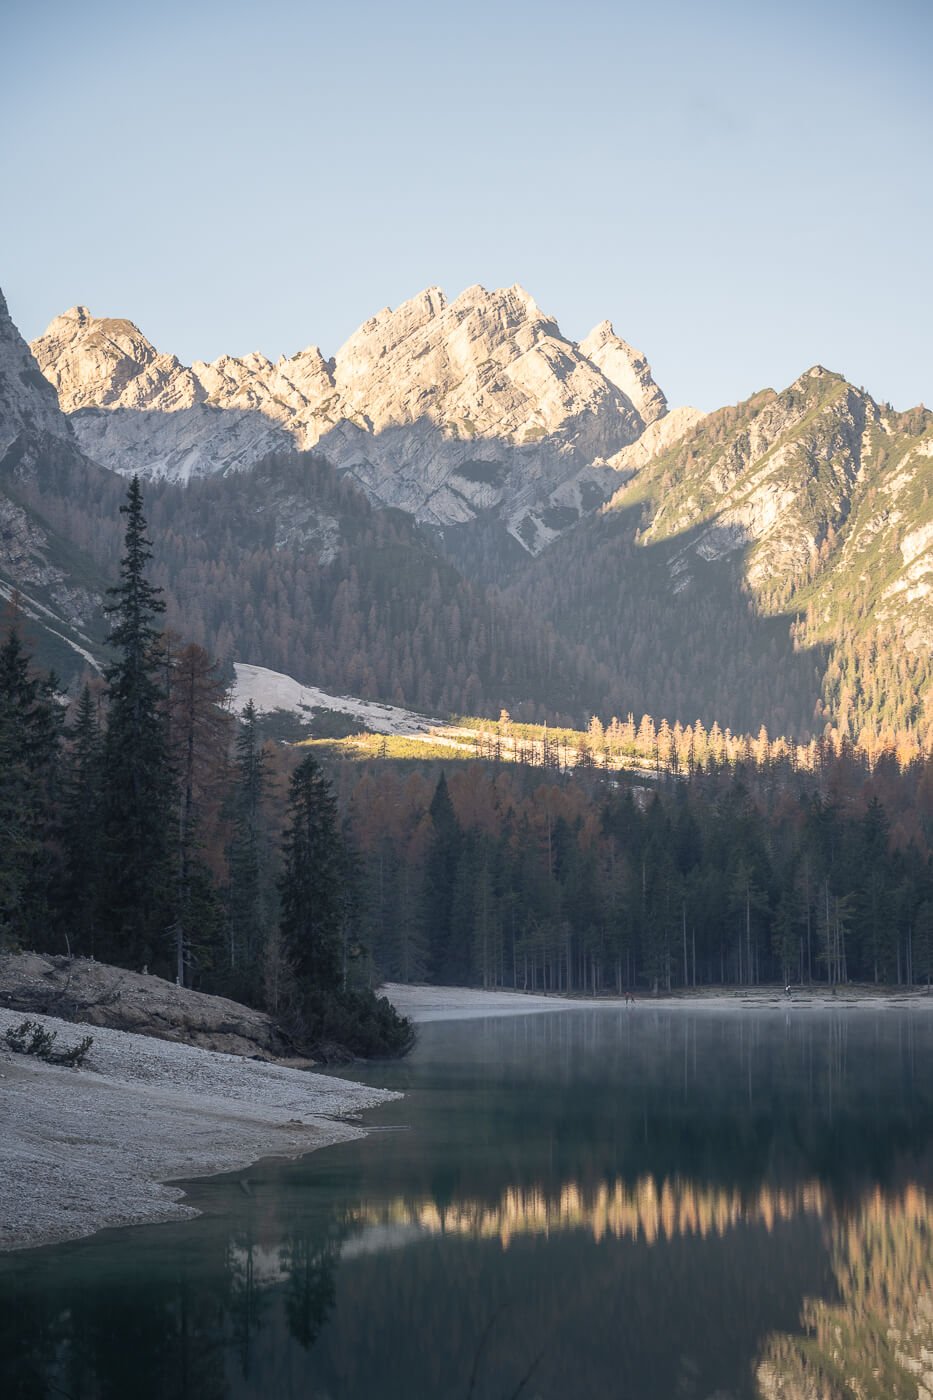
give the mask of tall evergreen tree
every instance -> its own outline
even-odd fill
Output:
[[[106,671],[109,705],[103,784],[105,878],[102,884],[102,911],[110,943],[108,955],[120,962],[167,963],[167,935],[171,920],[170,893],[171,812],[173,791],[164,714],[166,697],[161,683],[156,621],[165,609],[160,590],[149,583],[145,572],[152,557],[138,477],[133,477],[121,513],[126,517],[125,548],[120,567],[120,583],[107,590],[113,601],[106,609],[114,624],[107,640],[116,657]]]
[[[377,998],[369,988],[347,988],[344,976],[344,951],[349,917],[355,916],[353,859],[341,834],[334,795],[316,762],[310,754],[297,767],[290,786],[287,829],[284,836],[280,926],[283,949],[294,972],[304,1036],[321,1047],[333,1042],[355,1054],[403,1054],[413,1040],[411,1024],[397,1014],[385,998]]]
[[[279,976],[275,927],[277,919],[277,893],[273,876],[266,805],[268,776],[256,708],[251,700],[242,713],[235,749],[231,813],[233,829],[227,852],[229,879],[227,894],[228,924],[227,974],[233,990],[251,1002],[260,999],[265,989],[271,1010],[277,1007]]]
[[[203,648],[191,643],[170,658],[168,688],[169,749],[177,780],[174,864],[175,870],[174,932],[176,981],[185,986],[192,963],[200,962],[203,968],[214,956],[212,933],[220,929],[221,909],[213,895],[213,885],[203,859],[203,845],[210,812],[216,811],[215,797],[223,783],[230,718],[223,706],[225,690],[217,665]]]
[[[56,683],[53,675],[42,679],[33,669],[15,619],[0,649],[0,946],[16,947],[28,942],[37,947],[48,935],[48,893],[54,858],[51,842],[61,721],[55,698]]]
[[[433,832],[433,837],[426,855],[423,886],[424,924],[429,941],[433,980],[440,983],[463,981],[466,975],[468,950],[457,944],[453,918],[456,880],[462,841],[461,833],[450,797],[445,775],[441,772],[429,809]]]
[[[89,686],[85,684],[80,697],[70,735],[70,748],[63,783],[61,832],[64,857],[62,904],[68,911],[67,943],[71,952],[92,956],[96,949],[102,867],[101,819],[102,815],[102,737],[97,704]]]
[[[318,764],[310,754],[300,763],[291,780],[287,824],[283,845],[283,869],[281,879],[281,929],[286,950],[300,985],[310,991],[332,991],[340,985],[342,958],[342,922],[345,905],[342,883],[345,867],[336,803],[332,792]]]

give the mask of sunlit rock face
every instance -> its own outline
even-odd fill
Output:
[[[603,323],[581,345],[570,341],[519,285],[493,291],[475,285],[450,302],[439,288],[430,288],[394,310],[384,309],[357,330],[330,361],[314,346],[274,363],[259,353],[185,365],[157,349],[130,321],[95,317],[79,306],[58,317],[31,347],[87,455],[116,470],[179,479],[248,467],[272,451],[320,449],[381,504],[396,506],[439,528],[493,517],[532,553],[608,498],[619,479],[609,461],[667,415],[667,403],[644,358]]]
[[[762,611],[806,614],[807,641],[817,643],[836,618],[863,619],[899,634],[907,651],[927,654],[933,645],[933,505],[930,498],[933,415],[921,407],[900,414],[821,366],[813,366],[781,393],[766,389],[744,402],[703,417],[678,409],[651,424],[636,442],[616,454],[611,463],[623,479],[611,505],[621,510],[635,503],[644,514],[640,540],[647,546],[666,540],[679,546],[670,556],[672,587],[681,592],[704,564],[733,560],[740,565],[748,591]]]
[[[607,320],[597,325],[580,344],[580,349],[627,398],[646,425],[653,423],[667,414],[668,409],[666,397],[653,379],[649,364],[644,356],[615,334],[612,324]]]

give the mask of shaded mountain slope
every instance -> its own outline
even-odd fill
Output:
[[[67,525],[58,532],[33,503],[40,482],[75,494],[79,477],[86,472],[105,474],[84,461],[73,435],[69,420],[61,411],[54,391],[41,374],[29,349],[11,319],[4,300],[0,294],[0,599],[16,608],[42,665],[66,679],[95,661],[103,631],[100,609],[103,581],[93,560],[72,543]]]
[[[310,680],[325,688],[444,714],[463,709],[466,701],[479,710],[511,705],[520,713],[543,718],[548,709],[575,714],[597,684],[573,666],[569,650],[546,625],[532,628],[528,618],[464,580],[412,518],[399,511],[375,508],[351,481],[341,477],[322,457],[271,457],[244,476],[203,478],[183,486],[169,481],[149,482],[144,504],[154,544],[152,580],[166,591],[166,625],[230,663],[241,659]],[[110,473],[89,471],[76,490],[74,480],[35,482],[23,493],[32,512],[43,515],[92,556],[104,577],[115,577],[122,546],[124,479]]]
[[[57,320],[35,346],[69,413],[61,414],[7,314],[0,320],[0,593],[20,589],[58,664],[81,668],[104,634],[100,597],[119,560],[122,478],[87,459],[82,444],[125,472],[140,466],[153,474],[146,498],[171,625],[226,659],[264,665],[310,683],[435,713],[510,710],[532,720],[642,715],[806,736],[830,728],[853,737],[907,730],[933,742],[933,506],[933,417],[922,408],[901,414],[818,366],[780,393],[770,389],[707,416],[668,407],[645,361],[604,324],[575,346],[521,289],[470,289],[451,304],[436,288],[372,319],[328,362],[313,348],[276,365],[257,355],[186,367],[155,349],[130,322],[95,319],[81,307]]]

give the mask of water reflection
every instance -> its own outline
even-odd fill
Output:
[[[852,1018],[665,1016],[589,1013],[431,1028],[413,1060],[373,1074],[409,1096],[373,1115],[386,1132],[310,1157],[192,1186],[192,1199],[206,1213],[195,1222],[108,1233],[86,1242],[0,1259],[0,1392],[1,1396],[192,1400],[261,1397],[506,1400],[528,1376],[521,1397],[682,1397],[686,1400],[899,1400],[933,1384],[933,1088],[928,1074],[933,1028],[904,1014]]]
[[[363,1231],[362,1237],[350,1241],[350,1252],[359,1252],[359,1243],[371,1238],[370,1250],[382,1239],[389,1247],[414,1240],[419,1234],[464,1236],[474,1239],[497,1239],[505,1249],[516,1236],[537,1235],[548,1237],[559,1232],[583,1230],[597,1243],[606,1237],[644,1241],[649,1244],[685,1235],[721,1236],[740,1225],[762,1226],[769,1235],[777,1224],[804,1213],[823,1218],[830,1205],[818,1181],[793,1189],[774,1190],[764,1185],[750,1198],[739,1192],[681,1180],[658,1180],[645,1176],[631,1186],[619,1179],[589,1192],[573,1181],[564,1185],[556,1197],[539,1190],[508,1189],[495,1205],[463,1199],[446,1206],[428,1198],[413,1202],[399,1198],[378,1207],[362,1207],[349,1218]]]
[[[756,1376],[762,1400],[890,1400],[924,1400],[933,1393],[933,1217],[929,1195],[914,1187],[897,1200],[886,1199],[880,1191],[870,1194],[855,1213],[833,1223],[831,1253],[839,1300],[807,1299],[801,1314],[802,1335],[776,1335],[768,1340]]]

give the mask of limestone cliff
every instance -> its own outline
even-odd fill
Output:
[[[182,479],[250,466],[273,451],[319,449],[341,470],[351,474],[376,502],[401,508],[439,528],[493,515],[532,554],[611,493],[617,479],[606,462],[664,416],[668,406],[643,357],[615,335],[607,322],[578,346],[518,286],[492,291],[474,285],[450,303],[439,288],[430,288],[393,310],[386,308],[358,329],[328,362],[316,346],[274,363],[259,353],[184,366],[173,355],[163,354],[129,321],[97,318],[80,306],[55,319],[32,348],[88,456],[121,472]]]

